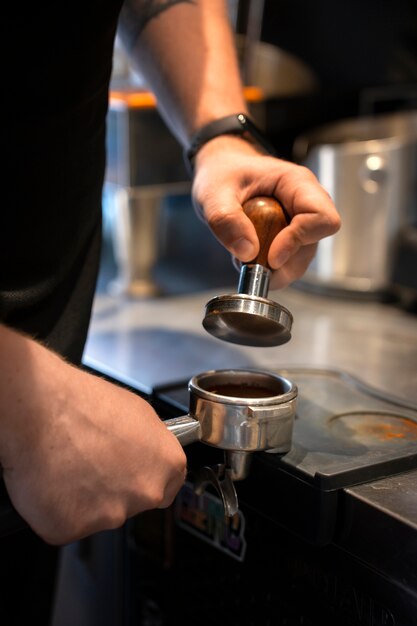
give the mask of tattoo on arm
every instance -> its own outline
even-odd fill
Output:
[[[125,46],[130,50],[134,47],[136,41],[149,22],[156,17],[173,6],[181,3],[192,4],[196,4],[195,0],[125,0],[123,4],[122,11],[120,17],[119,24]]]

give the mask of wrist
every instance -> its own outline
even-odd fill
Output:
[[[244,113],[239,113],[217,119],[205,125],[197,130],[190,139],[188,148],[184,149],[184,157],[187,168],[191,176],[194,174],[194,165],[197,155],[203,147],[218,138],[228,136],[239,138],[260,148],[267,154],[276,155],[275,150],[271,143],[264,134],[249,117]]]
[[[206,164],[214,162],[214,166],[219,166],[222,170],[230,163],[234,164],[241,157],[258,155],[264,153],[260,149],[258,145],[246,138],[236,135],[221,135],[209,141],[200,148],[193,161],[193,177],[195,177],[200,169]]]

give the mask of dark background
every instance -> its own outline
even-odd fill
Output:
[[[317,125],[343,118],[417,108],[417,2],[413,0],[319,0],[312,2],[305,0],[264,0],[262,21],[258,29],[258,38],[291,53],[310,67],[318,78],[319,88],[316,93],[300,97],[271,99],[268,103],[267,132],[283,158],[291,158],[293,141],[297,135]],[[243,34],[253,31],[253,7],[262,6],[253,1],[241,0],[237,16],[236,31]]]

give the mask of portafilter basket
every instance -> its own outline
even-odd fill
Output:
[[[254,225],[260,242],[260,249],[256,258],[241,267],[237,293],[215,297],[207,303],[203,323],[204,328],[212,335],[225,341],[237,344],[260,347],[269,347],[284,344],[290,340],[293,319],[291,313],[283,306],[267,298],[269,289],[271,271],[267,261],[269,248],[274,238],[288,224],[284,210],[277,200],[271,197],[257,197],[249,200],[243,205],[243,209]]]
[[[202,468],[194,473],[194,489],[201,493],[209,483],[217,489],[223,501],[226,516],[232,516],[239,510],[233,481],[242,480],[248,475],[252,453],[259,451],[286,453],[291,447],[297,395],[297,386],[283,376],[258,370],[225,369],[208,371],[194,376],[188,383],[189,399],[189,414],[164,421],[183,446],[198,441],[225,451],[225,463],[212,468]]]

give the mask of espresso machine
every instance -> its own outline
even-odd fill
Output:
[[[151,402],[186,447],[189,475],[172,509],[139,515],[128,530],[135,573],[130,580],[130,610],[136,612],[133,623],[163,624],[244,624],[250,626],[319,626],[337,624],[343,626],[416,626],[417,618],[416,528],[412,512],[417,474],[417,411],[415,405],[378,391],[342,371],[325,368],[282,367],[271,370],[210,370],[185,381],[154,387]],[[291,339],[292,313],[268,297],[269,272],[265,256],[241,268],[237,295],[216,296],[207,303],[202,326],[220,340],[252,346],[280,346]],[[408,509],[392,511],[392,493],[404,494]],[[254,201],[259,212],[272,205],[275,214],[276,202],[262,198]],[[262,252],[272,242],[259,232]]]
[[[135,572],[130,579],[128,605],[134,616],[132,623],[170,624],[244,624],[250,626],[319,626],[337,624],[341,626],[417,626],[416,528],[412,511],[417,473],[417,411],[415,405],[378,391],[342,371],[325,368],[281,367],[269,371],[248,369],[207,371],[186,381],[154,387],[151,402],[186,448],[189,472],[187,480],[170,511],[152,511],[134,519],[128,532]],[[263,198],[252,201],[259,216],[264,211],[282,215],[265,235],[256,225],[262,248],[257,259],[241,268],[237,294],[213,297],[206,305],[202,326],[218,339],[253,346],[280,346],[291,339],[293,316],[286,308],[268,298],[269,272],[265,256],[275,234],[287,224],[285,212],[272,200]],[[409,493],[410,509],[392,513],[390,493]]]

